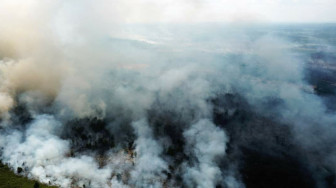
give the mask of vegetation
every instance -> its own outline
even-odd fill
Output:
[[[33,180],[29,180],[28,178],[21,176],[17,175],[10,170],[7,166],[0,163],[0,188],[58,188],[55,186],[49,186],[38,182]]]

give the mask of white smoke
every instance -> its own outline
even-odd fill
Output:
[[[40,180],[42,182],[47,184],[51,182],[62,187],[70,187],[76,179],[79,186],[86,185],[93,187],[107,187],[107,182],[111,175],[111,169],[98,169],[98,165],[95,159],[89,156],[81,156],[77,158],[69,157],[65,157],[70,153],[69,143],[66,141],[59,138],[57,134],[59,131],[62,125],[52,117],[46,115],[42,115],[35,118],[34,122],[31,123],[24,134],[21,132],[16,131],[6,135],[2,135],[1,146],[4,149],[2,153],[2,161],[11,165],[15,169],[19,167],[22,167],[28,177]]]
[[[216,187],[217,184],[220,183],[222,175],[220,169],[216,163],[216,160],[225,156],[226,144],[229,141],[224,131],[217,127],[210,121],[206,119],[203,119],[194,124],[187,130],[183,133],[187,143],[187,153],[195,157],[196,158],[194,163],[192,167],[187,167],[184,177],[187,185],[191,187]]]
[[[131,172],[131,177],[136,187],[152,187],[157,188],[162,186],[166,178],[162,171],[167,170],[167,165],[165,161],[160,157],[162,150],[162,146],[159,145],[153,138],[152,132],[150,128],[145,120],[140,120],[132,124],[136,132],[137,138],[135,141],[136,146],[135,150],[136,154],[134,161],[136,165],[134,171]]]

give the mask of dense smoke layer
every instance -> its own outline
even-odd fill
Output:
[[[303,32],[306,43],[302,45],[302,40],[291,38],[298,29],[293,26],[268,27],[263,25],[249,26],[234,24],[221,25],[215,24],[123,24],[121,11],[124,4],[116,3],[116,13],[114,18],[106,18],[105,0],[99,6],[89,1],[77,2],[53,1],[4,1],[0,3],[0,160],[18,173],[45,183],[65,187],[231,187],[235,188],[254,187],[336,187],[335,108],[329,101],[335,101],[333,84],[320,84],[319,74],[330,76],[326,78],[333,83],[336,57],[329,55],[335,51],[335,45],[320,38],[318,47],[308,45],[315,42],[317,37]],[[317,51],[328,54],[322,57],[310,56]],[[328,31],[335,31],[331,25]]]

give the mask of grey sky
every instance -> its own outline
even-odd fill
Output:
[[[64,17],[63,13],[66,12],[67,16],[76,16],[79,10],[81,15],[86,17],[94,15],[101,19],[108,21],[125,23],[144,22],[221,22],[249,21],[266,22],[336,22],[336,0],[74,0],[70,1],[66,0],[47,0],[43,1],[33,0],[1,0],[0,7],[1,12],[6,12],[15,17],[17,17],[31,11],[36,14],[40,10],[49,10],[46,12],[55,12],[55,9],[61,9],[59,16]]]
[[[254,21],[277,22],[336,22],[336,0],[159,0],[116,0],[112,1],[106,0],[100,0],[100,6],[108,10],[107,12],[111,12],[118,13],[118,19],[127,22],[208,22],[206,21],[215,22],[222,21],[226,22],[237,21]]]

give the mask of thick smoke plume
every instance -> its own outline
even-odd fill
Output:
[[[126,14],[128,6],[132,11],[136,5],[117,1],[64,1],[5,0],[0,3],[0,159],[15,172],[44,183],[64,187],[226,187],[234,188],[253,187],[269,187],[271,182],[273,187],[331,187],[336,186],[335,109],[325,104],[334,97],[321,97],[316,88],[319,82],[306,75],[315,71],[306,67],[315,60],[306,54],[301,44],[284,36],[287,32],[277,33],[273,27],[233,24],[184,24],[180,23],[152,24],[142,24],[128,23],[137,16]],[[182,7],[192,6],[191,12],[201,11],[202,3],[183,1]],[[336,65],[323,66],[329,71]],[[166,12],[158,15],[165,17]],[[333,51],[331,44],[328,49]]]

